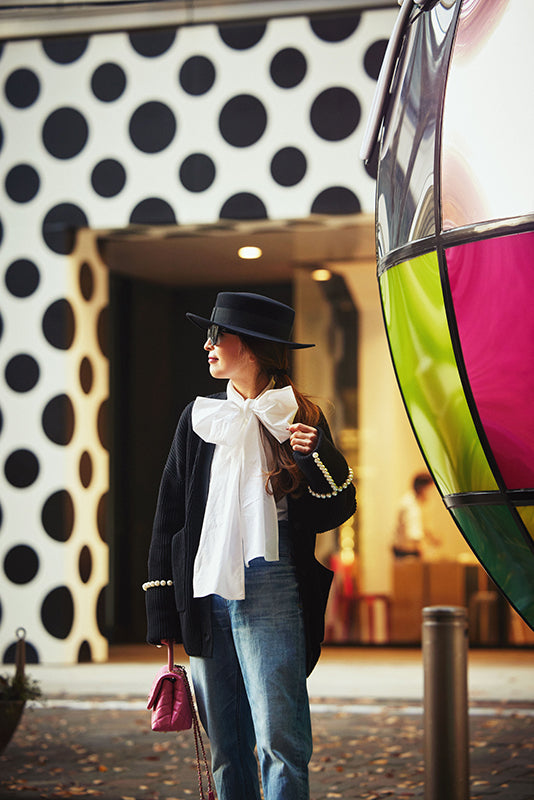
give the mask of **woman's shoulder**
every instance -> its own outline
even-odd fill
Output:
[[[223,400],[227,398],[226,390],[222,392],[220,392],[203,395],[197,395],[194,399],[190,400],[183,410],[181,416],[188,413],[190,414],[193,407],[195,403],[198,399],[221,399]]]
[[[225,391],[206,395],[199,395],[189,402],[181,412],[178,420],[177,431],[178,431],[184,427],[189,427],[191,424],[192,411],[197,399],[201,398],[225,400],[227,396]]]

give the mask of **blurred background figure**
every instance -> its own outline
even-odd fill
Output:
[[[393,551],[395,558],[399,559],[409,557],[423,558],[431,554],[432,549],[438,548],[441,544],[441,539],[431,530],[428,519],[429,506],[433,481],[429,473],[419,473],[414,477],[411,490],[402,497],[399,506],[393,540]]]

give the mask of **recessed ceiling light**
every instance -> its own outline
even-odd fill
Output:
[[[324,282],[329,280],[332,278],[332,274],[329,269],[320,268],[312,271],[311,276],[313,280],[320,282]]]
[[[260,258],[262,255],[262,251],[259,247],[255,246],[244,246],[238,249],[238,256],[243,259],[247,259],[247,260]]]

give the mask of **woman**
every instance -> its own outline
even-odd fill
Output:
[[[149,556],[147,591],[148,643],[182,642],[190,658],[191,673],[200,716],[210,740],[214,778],[219,800],[261,800],[255,751],[257,747],[265,800],[309,800],[308,765],[313,750],[306,678],[318,659],[324,631],[324,613],[332,574],[314,559],[315,533],[337,527],[356,511],[352,472],[332,442],[322,411],[297,391],[288,377],[288,350],[314,346],[290,342],[294,310],[267,297],[246,293],[220,292],[210,319],[187,313],[190,320],[207,331],[206,349],[211,376],[229,381],[224,393],[197,399],[181,414],[161,482]]]

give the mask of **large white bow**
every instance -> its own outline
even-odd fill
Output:
[[[200,542],[195,561],[193,583],[195,597],[217,594],[229,599],[243,599],[245,595],[244,582],[244,565],[260,556],[269,561],[278,561],[278,525],[275,499],[265,488],[268,466],[260,431],[260,421],[281,443],[289,438],[288,428],[298,410],[292,387],[267,390],[257,398],[244,400],[229,381],[226,400],[198,397],[195,401],[192,412],[192,428],[203,440],[217,444],[212,463],[209,489]]]

